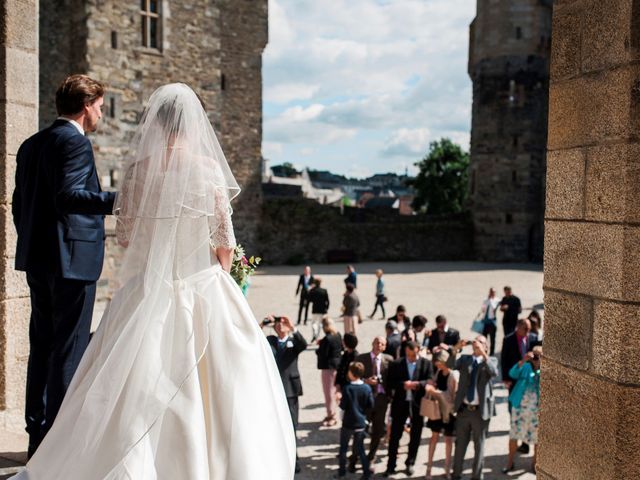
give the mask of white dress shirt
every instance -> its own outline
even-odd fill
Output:
[[[83,128],[79,123],[74,120],[61,116],[56,119],[66,121],[74,125],[81,135],[85,136],[85,132]]]
[[[473,399],[470,403],[466,398],[466,394],[463,400],[465,404],[477,406],[479,405],[478,382],[478,373],[476,373],[476,386]],[[484,358],[481,356],[473,356],[474,360],[478,365],[477,369],[484,361]]]

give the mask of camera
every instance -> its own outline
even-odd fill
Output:
[[[273,320],[269,318],[264,318],[262,322],[262,325],[265,326],[281,322],[282,318],[283,317],[276,316],[272,318],[274,319]]]

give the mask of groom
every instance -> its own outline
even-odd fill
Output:
[[[56,105],[59,117],[53,124],[29,138],[21,146],[17,155],[16,188],[13,194],[12,212],[18,235],[15,268],[26,272],[31,297],[30,348],[27,377],[25,414],[29,443],[28,456],[31,457],[54,421],[67,389],[88,344],[97,280],[101,274],[104,252],[104,215],[112,213],[116,193],[101,191],[91,144],[84,133],[96,131],[100,119],[105,89],[102,84],[84,75],[73,75],[64,80],[56,93]]]

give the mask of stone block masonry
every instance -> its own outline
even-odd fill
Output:
[[[640,310],[640,229],[638,225],[638,200],[640,196],[638,177],[640,85],[640,72],[638,68],[640,0],[566,0],[554,5],[549,116],[548,159],[545,225],[545,355],[542,378],[539,478],[549,480],[640,478],[640,435],[636,427],[640,416],[640,377],[633,366],[637,364],[640,339],[634,332]]]
[[[541,261],[543,249],[543,229],[545,153],[547,137],[548,72],[549,44],[551,33],[551,2],[536,0],[494,0],[478,2],[477,16],[471,25],[470,36],[469,74],[473,82],[470,183],[470,205],[474,221],[476,255],[478,259],[492,261]]]

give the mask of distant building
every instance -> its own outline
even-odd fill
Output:
[[[477,15],[470,27],[469,74],[473,82],[473,97],[470,166],[470,207],[474,220],[476,256],[481,260],[496,261],[542,261],[543,231],[549,76],[549,56],[551,32],[552,0],[480,0]]]

